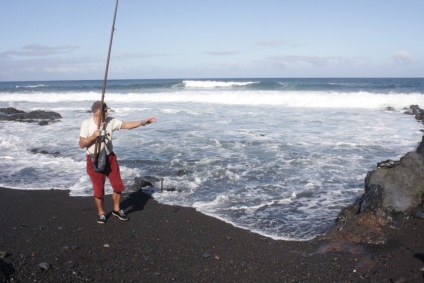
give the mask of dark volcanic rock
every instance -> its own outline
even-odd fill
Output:
[[[411,112],[411,114],[413,114],[417,120],[421,120],[422,121],[424,117],[424,110],[421,109],[417,106],[419,105],[412,105],[410,106]],[[423,156],[424,156],[424,135],[416,151],[418,153]]]
[[[416,119],[419,120],[423,120],[424,114],[424,110],[420,109],[418,105],[411,105],[410,107],[410,111],[407,112],[410,113],[415,116]]]
[[[326,234],[323,238],[341,240],[351,242],[359,242],[373,244],[383,244],[388,241],[385,229],[389,224],[397,226],[396,221],[404,216],[413,215],[422,200],[421,198],[424,192],[424,157],[415,152],[410,152],[401,158],[398,165],[391,168],[381,168],[369,172],[366,177],[365,182],[365,193],[352,205],[342,210],[337,219],[337,225]]]
[[[56,151],[57,152],[51,152],[44,150],[36,148],[34,148],[30,150],[30,152],[36,154],[40,154],[53,155],[55,157],[60,156],[60,152]]]
[[[22,122],[37,123],[40,125],[46,125],[52,122],[57,122],[58,118],[59,119],[63,117],[58,113],[51,111],[38,110],[27,112],[10,107],[6,108],[0,108],[0,121],[15,121]]]
[[[365,180],[365,193],[360,210],[377,212],[381,211],[386,214],[397,213],[409,213],[418,206],[421,201],[421,196],[424,192],[424,157],[415,152],[410,152],[400,159],[399,165],[389,169],[383,168],[369,172]]]
[[[188,174],[188,171],[184,169],[180,169],[182,170],[178,170],[177,175],[178,176],[180,177]]]
[[[12,107],[7,107],[9,108],[0,108],[0,112],[5,115],[9,115],[24,114],[25,112],[21,110],[18,110]]]
[[[424,157],[424,136],[423,136],[421,141],[418,147],[417,148],[416,152],[420,154],[420,155]]]
[[[424,193],[424,136],[422,141],[415,152],[409,152],[402,157],[399,161],[388,160],[378,163],[378,169],[368,172],[365,181],[365,193],[352,205],[343,209],[337,219],[337,225],[329,231],[322,238],[327,239],[374,244],[383,244],[387,242],[387,228],[399,226],[399,222],[402,222],[405,217],[421,215],[419,211],[419,207]],[[424,118],[424,111],[416,105],[411,105],[410,110],[410,114],[414,114],[416,119],[421,120]]]
[[[161,179],[157,177],[151,176],[144,176],[142,177],[135,177],[134,179],[134,183],[128,187],[130,190],[135,191],[142,189],[145,187],[154,187],[154,184],[161,181]]]

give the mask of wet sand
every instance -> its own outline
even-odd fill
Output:
[[[324,241],[317,239],[309,241],[287,241],[275,240],[241,229],[200,213],[194,209],[160,204],[141,191],[124,195],[122,206],[131,219],[124,222],[109,214],[107,224],[96,223],[96,213],[93,197],[70,197],[68,191],[54,190],[34,191],[0,188],[0,282],[424,282],[423,272],[419,270],[424,264],[424,220],[410,218],[400,227],[389,231],[392,239],[384,246],[370,246]],[[112,204],[110,196],[106,196],[106,209],[111,212]]]

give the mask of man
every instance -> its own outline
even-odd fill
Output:
[[[83,121],[81,127],[79,144],[80,148],[87,148],[87,172],[92,182],[96,207],[98,211],[98,217],[97,222],[103,225],[106,221],[104,206],[104,186],[107,177],[113,189],[112,200],[113,198],[113,210],[111,214],[126,222],[129,218],[120,207],[121,193],[125,188],[121,178],[119,166],[116,156],[113,151],[112,136],[113,131],[123,129],[132,129],[153,123],[158,121],[154,116],[147,119],[139,121],[125,122],[108,116],[109,107],[100,101],[95,101],[92,106],[93,117]],[[100,134],[104,126],[105,130],[105,148],[107,156],[107,163],[105,169],[100,172],[95,171],[92,160],[94,154],[96,141]],[[98,130],[98,124],[100,120],[101,126]],[[101,117],[102,111],[102,105],[104,117]]]

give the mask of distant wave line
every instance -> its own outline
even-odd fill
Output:
[[[33,85],[25,86],[20,86],[18,85],[14,87],[16,88],[36,88],[43,87],[47,87],[47,85],[41,84],[37,85]]]
[[[253,82],[247,81],[249,82],[225,81],[215,81],[217,80],[212,81],[206,80],[208,81],[188,80],[183,80],[183,85],[188,88],[209,88],[226,87],[241,86],[245,86],[253,84],[257,84],[260,82]]]

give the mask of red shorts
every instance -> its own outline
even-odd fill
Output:
[[[96,172],[93,167],[91,156],[87,154],[87,172],[92,182],[93,186],[94,193],[94,197],[98,198],[102,198],[104,195],[104,189],[106,178],[108,178],[111,185],[115,193],[121,193],[125,188],[125,187],[121,178],[119,166],[116,155],[112,153],[108,155],[108,164],[103,172]]]

